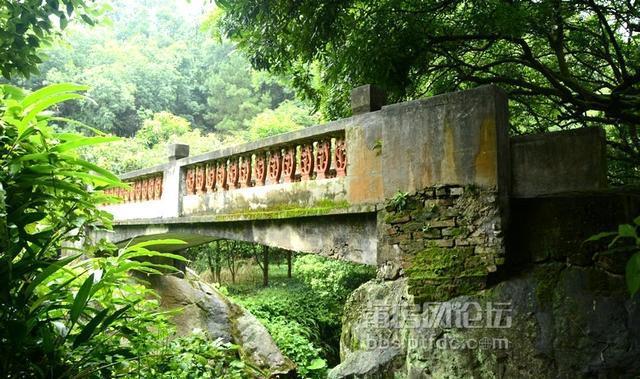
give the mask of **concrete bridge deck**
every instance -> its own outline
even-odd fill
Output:
[[[502,227],[508,223],[509,198],[535,196],[564,191],[605,188],[603,133],[597,129],[559,134],[553,138],[536,136],[508,139],[507,98],[498,88],[490,86],[382,107],[374,87],[362,86],[352,92],[353,117],[262,140],[190,157],[186,145],[171,145],[167,163],[121,175],[122,180],[130,184],[132,189],[113,189],[108,191],[121,199],[121,203],[103,206],[114,215],[114,232],[95,232],[92,238],[124,243],[128,241],[173,237],[183,239],[193,246],[217,239],[243,240],[292,250],[311,252],[373,265],[395,260],[401,254],[397,243],[388,244],[385,208],[409,194],[443,186],[480,188],[495,194],[498,200],[495,205]],[[161,251],[176,247],[158,246]]]

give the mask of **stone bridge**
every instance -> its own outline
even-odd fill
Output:
[[[455,258],[452,264],[466,267],[466,275],[483,278],[505,261],[505,235],[509,232],[510,200],[577,190],[601,189],[606,186],[603,133],[598,128],[515,138],[510,138],[506,96],[497,87],[489,86],[398,104],[384,106],[384,95],[374,87],[367,85],[355,89],[351,95],[354,116],[314,127],[196,156],[190,156],[187,145],[171,145],[167,163],[122,175],[122,180],[132,185],[130,190],[110,190],[123,201],[103,207],[114,215],[114,232],[93,234],[94,239],[104,238],[116,243],[163,238],[179,238],[193,246],[217,239],[241,240],[298,251],[311,252],[370,265],[389,266],[391,271],[435,264],[449,255]],[[431,277],[414,275],[417,284]],[[176,246],[156,246],[160,250],[172,250]]]

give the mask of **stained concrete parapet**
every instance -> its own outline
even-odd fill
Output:
[[[597,128],[583,128],[579,129],[542,134],[511,137],[512,196],[517,197],[532,197],[567,192],[573,192],[602,190],[607,188],[606,143],[604,130]]]
[[[397,191],[415,192],[427,187],[439,185],[477,185],[485,187],[496,187],[501,193],[508,193],[509,183],[509,158],[507,100],[505,94],[496,86],[483,86],[475,89],[436,96],[426,99],[391,105],[383,107],[382,112],[385,126],[382,135],[382,169],[384,180],[384,198],[391,198]]]

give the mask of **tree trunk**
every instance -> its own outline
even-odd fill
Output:
[[[211,274],[211,278],[212,282],[216,282],[215,269],[212,258],[212,251],[211,249],[207,249],[207,253],[206,251],[209,268]],[[217,241],[216,241],[215,242],[216,247],[218,243]]]
[[[269,250],[268,246],[263,246],[263,262],[262,266],[263,270],[263,285],[264,287],[268,287],[269,283],[268,277],[269,265]]]
[[[292,253],[291,251],[287,251],[287,276],[288,278],[292,278]]]
[[[236,273],[237,267],[236,262],[237,252],[237,248],[235,240],[234,242],[230,243],[228,243],[227,247],[231,246],[232,247],[227,249],[227,260],[229,271],[230,271],[232,284],[235,284]]]

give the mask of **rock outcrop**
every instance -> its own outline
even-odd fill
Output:
[[[200,281],[194,276],[184,279],[168,275],[152,277],[150,281],[153,288],[157,291],[161,298],[161,306],[165,309],[181,308],[181,312],[177,313],[173,318],[178,334],[183,335],[190,333],[195,329],[205,330],[211,338],[233,343],[237,345],[244,360],[261,369],[274,375],[290,372],[296,367],[278,348],[266,329],[255,317],[242,307],[234,303],[210,286]]]
[[[355,291],[346,304],[341,342],[341,364],[330,371],[330,378],[382,378],[393,377],[422,378],[457,378],[462,377],[491,378],[560,378],[593,377],[605,378],[636,377],[640,372],[640,298],[629,299],[623,277],[592,268],[555,263],[537,265],[518,276],[508,279],[475,295],[457,297],[441,303],[428,303],[422,307],[416,307],[408,290],[407,279],[402,278],[390,281],[376,280],[367,283]]]

